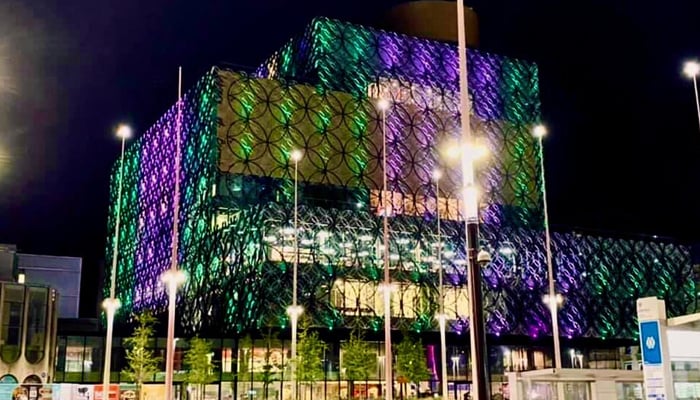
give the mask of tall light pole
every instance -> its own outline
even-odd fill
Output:
[[[441,347],[441,394],[444,400],[448,398],[447,360],[446,335],[446,321],[447,317],[444,310],[445,302],[444,285],[443,278],[444,272],[442,262],[442,245],[441,224],[439,202],[440,196],[439,187],[439,181],[442,176],[442,171],[438,169],[433,171],[433,178],[435,182],[436,215],[437,229],[437,239],[438,241],[436,262],[438,267],[439,284],[439,323]]]
[[[546,189],[544,163],[543,142],[543,138],[547,133],[546,127],[542,125],[536,125],[533,130],[533,136],[538,139],[539,148],[540,170],[542,185],[543,207],[545,231],[545,242],[546,258],[548,273],[548,283],[549,289],[548,294],[544,299],[550,310],[552,325],[552,331],[554,347],[554,366],[557,370],[561,368],[561,351],[558,321],[558,308],[562,301],[561,295],[556,293],[554,272],[553,267],[551,245],[551,239],[548,215],[548,207]]]
[[[698,96],[697,76],[700,74],[700,63],[696,61],[687,61],[684,65],[683,71],[685,75],[693,80],[694,90],[695,94],[696,108],[697,111],[699,124],[700,124],[700,100]]]
[[[385,397],[386,400],[393,400],[393,395],[392,347],[391,334],[391,283],[389,263],[389,240],[388,219],[389,209],[388,198],[389,196],[387,184],[387,146],[386,123],[386,112],[390,105],[388,99],[380,99],[377,104],[382,114],[382,159],[383,187],[381,196],[383,212],[383,256],[384,278],[383,287],[384,293],[384,325],[385,347],[385,384],[386,388]]]
[[[114,320],[116,312],[120,306],[120,301],[116,297],[116,279],[120,230],[121,207],[124,170],[125,143],[132,135],[132,129],[127,125],[122,124],[117,129],[116,134],[121,140],[121,149],[116,208],[115,237],[113,246],[112,262],[110,280],[110,297],[104,300],[102,305],[106,312],[107,326],[103,375],[103,400],[109,400],[109,390],[111,375],[111,359],[113,335]]]
[[[301,151],[296,149],[291,152],[291,158],[294,162],[294,199],[293,222],[293,250],[294,254],[293,263],[293,283],[292,306],[288,307],[287,311],[291,319],[292,338],[291,349],[291,361],[290,370],[292,390],[292,400],[297,400],[297,385],[296,378],[298,319],[304,309],[298,305],[297,297],[298,287],[298,263],[299,259],[298,254],[298,164],[303,155]]]
[[[175,325],[175,315],[177,288],[185,282],[186,278],[183,272],[178,269],[179,222],[180,184],[181,151],[180,146],[182,123],[182,97],[181,93],[182,85],[182,69],[180,66],[178,77],[178,94],[175,148],[175,160],[174,164],[175,186],[173,196],[173,221],[171,253],[171,262],[170,269],[161,276],[161,280],[165,284],[168,295],[168,315],[165,382],[166,390],[166,400],[173,400],[173,383],[174,363],[175,341],[174,335]]]
[[[486,338],[484,326],[481,287],[481,268],[477,260],[479,228],[478,205],[477,193],[474,180],[474,160],[467,151],[462,153],[462,167],[464,198],[465,241],[468,274],[468,282],[470,309],[470,344],[472,360],[472,391],[474,400],[486,400],[490,398],[488,387],[488,370],[486,364],[487,360],[485,356]],[[470,103],[468,91],[468,80],[464,7],[463,0],[457,0],[459,77],[460,87],[460,110],[462,137],[463,144],[468,145],[472,144],[470,124]]]

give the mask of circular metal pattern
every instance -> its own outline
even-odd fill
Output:
[[[167,300],[158,276],[169,266],[172,222],[174,130],[182,126],[180,265],[190,277],[177,298],[182,333],[238,334],[265,326],[288,326],[285,310],[291,301],[290,227],[293,211],[293,148],[304,151],[299,166],[300,194],[300,301],[316,325],[334,329],[339,327],[382,328],[382,308],[376,297],[381,276],[381,218],[375,213],[381,194],[382,124],[386,121],[388,172],[392,206],[390,252],[393,279],[401,286],[394,297],[395,329],[436,330],[436,194],[431,172],[439,164],[445,172],[440,184],[442,229],[450,327],[459,334],[469,328],[463,300],[467,277],[464,259],[463,224],[459,222],[460,174],[440,160],[440,142],[458,137],[457,56],[453,46],[369,29],[326,19],[317,19],[303,37],[296,38],[267,61],[255,77],[227,70],[212,69],[184,98],[181,116],[176,106],[128,148],[126,155],[117,279],[121,318],[145,308],[164,313]],[[473,129],[491,152],[476,174],[482,190],[481,244],[494,258],[484,270],[484,296],[488,332],[495,335],[528,335],[534,337],[550,334],[549,313],[541,299],[547,291],[538,150],[528,131],[540,119],[536,65],[470,50],[468,63]],[[560,313],[561,333],[569,337],[635,338],[634,305],[637,297],[656,295],[666,299],[670,316],[695,311],[695,286],[688,247],[658,240],[624,239],[556,231],[553,240],[557,287],[565,299]],[[115,225],[117,168],[112,177],[107,255],[111,256]],[[391,101],[385,116],[376,106],[378,96]],[[507,256],[497,252],[506,243],[513,251]]]

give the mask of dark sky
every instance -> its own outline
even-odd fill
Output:
[[[201,0],[195,1],[133,0],[5,0],[0,3],[0,243],[17,243],[22,251],[84,257],[83,289],[88,298],[95,295],[99,269],[104,256],[109,168],[120,150],[112,129],[119,121],[131,122],[137,132],[146,130],[176,99],[177,65],[183,65],[186,88],[214,64],[225,62],[255,66],[283,44],[287,38],[302,31],[312,17],[321,15],[371,24],[396,1],[380,0],[325,1],[249,0]],[[551,133],[545,144],[551,221],[556,225],[674,236],[686,240],[700,240],[700,212],[697,195],[700,178],[700,138],[691,83],[680,74],[683,59],[700,55],[700,1],[665,2],[601,0],[587,2],[508,0],[472,0],[481,24],[481,49],[522,58],[539,63],[543,112]],[[82,314],[93,315],[96,302],[82,301]]]

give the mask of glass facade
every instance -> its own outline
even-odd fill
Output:
[[[291,400],[291,385],[288,368],[291,341],[271,338],[211,339],[212,358],[216,371],[216,381],[205,386],[205,399],[262,399]],[[345,379],[343,340],[336,339],[325,341],[327,346],[321,361],[323,366],[323,379],[312,383],[300,383],[299,391],[301,399],[344,399],[365,396],[369,398],[381,398],[384,382],[384,346],[382,341],[369,341],[376,358],[376,368],[366,381],[350,382]],[[103,352],[103,338],[86,336],[59,336],[58,341],[58,354],[54,381],[61,383],[100,383]],[[492,393],[508,399],[508,391],[504,373],[547,368],[552,368],[551,346],[518,346],[500,345],[489,347],[489,366],[491,374]],[[470,391],[470,359],[466,336],[463,345],[456,346],[448,345],[447,360],[449,399],[463,400]],[[431,396],[439,390],[440,371],[439,344],[425,341],[426,367],[430,373],[429,379],[417,385],[396,385],[397,396],[401,388],[406,396]],[[579,369],[581,360],[585,368],[607,368],[612,359],[602,363],[601,353],[610,356],[621,354],[619,349],[598,349],[589,351],[575,350],[574,365]],[[174,379],[180,393],[185,393],[188,389],[184,383],[186,368],[183,362],[189,344],[186,339],[177,339],[176,344]],[[113,351],[112,382],[128,383],[121,372],[127,366],[121,339],[116,338]],[[162,338],[154,341],[152,351],[163,360],[165,354],[166,340]],[[151,384],[162,384],[164,380],[164,364],[150,380]],[[584,393],[579,390],[572,400],[583,398]],[[624,388],[625,393],[631,393],[629,388]]]

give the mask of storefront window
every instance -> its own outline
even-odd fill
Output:
[[[64,378],[65,382],[82,382],[83,379],[82,374],[85,364],[91,365],[92,361],[91,359],[85,360],[84,358],[85,354],[84,349],[84,337],[71,336],[66,339],[65,353]]]

